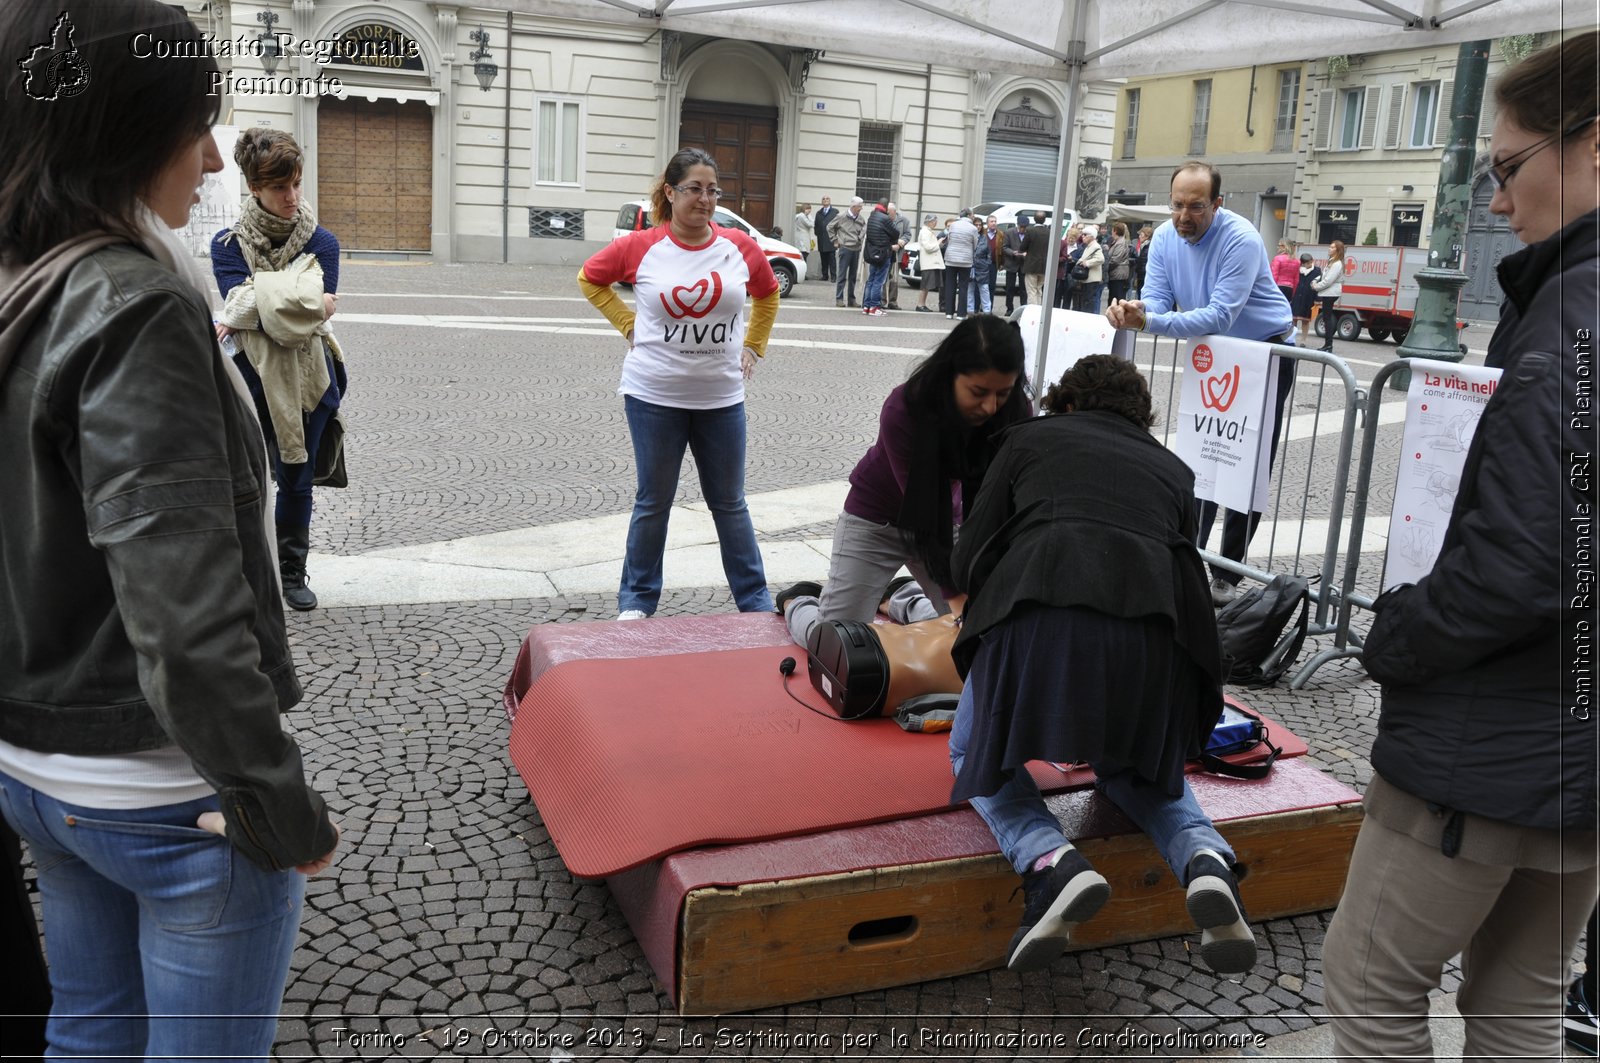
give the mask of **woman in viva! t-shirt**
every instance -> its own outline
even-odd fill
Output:
[[[773,606],[744,493],[746,434],[744,385],[764,351],[778,307],[778,283],[763,253],[746,233],[716,226],[711,219],[721,193],[715,161],[705,151],[685,147],[672,157],[651,195],[654,227],[623,236],[589,258],[578,274],[579,288],[629,342],[620,384],[636,462],[636,492],[618,596],[619,620],[643,619],[653,614],[659,604],[668,520],[686,447],[694,454],[704,497],[717,530],[724,570],[737,607],[744,612],[771,610]],[[610,286],[618,282],[632,283],[636,306],[630,310]]]

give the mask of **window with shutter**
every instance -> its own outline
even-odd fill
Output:
[[[1331,146],[1332,133],[1334,125],[1336,94],[1334,90],[1320,90],[1317,95],[1317,109],[1313,141],[1313,147],[1318,151],[1328,151]]]
[[[1363,104],[1366,95],[1361,88],[1341,90],[1340,95],[1341,110],[1337,138],[1337,149],[1343,151],[1350,151],[1359,149],[1362,134]]]
[[[1392,149],[1400,147],[1406,92],[1406,84],[1396,84],[1389,87],[1389,100],[1386,115],[1386,127],[1384,147]]]
[[[1432,146],[1435,138],[1440,84],[1434,81],[1413,84],[1413,99],[1410,131],[1406,146],[1412,148],[1428,148]]]
[[[1443,147],[1450,142],[1454,101],[1454,80],[1446,79],[1441,82],[1433,142],[1434,147]]]
[[[1274,130],[1273,152],[1294,151],[1294,133],[1300,87],[1300,71],[1296,69],[1280,71],[1277,108]]]
[[[584,118],[584,100],[558,97],[540,97],[536,99],[534,138],[535,150],[535,184],[577,185],[581,183],[581,140]]]
[[[1489,79],[1485,84],[1477,134],[1481,138],[1487,138],[1491,136],[1497,112],[1495,104],[1493,79]]]
[[[1137,88],[1127,90],[1126,124],[1124,131],[1121,158],[1132,160],[1135,156],[1141,99],[1141,90]]]
[[[1189,153],[1196,156],[1205,154],[1207,142],[1212,91],[1212,79],[1194,81],[1194,106]]]
[[[1382,86],[1368,86],[1365,91],[1365,97],[1359,143],[1359,148],[1368,149],[1376,145],[1376,136],[1382,92]]]

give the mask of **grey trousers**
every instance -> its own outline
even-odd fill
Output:
[[[910,559],[899,531],[891,524],[877,524],[842,511],[835,525],[828,576],[820,599],[808,596],[794,598],[787,607],[786,622],[793,640],[804,648],[811,631],[822,619],[854,619],[869,622],[875,614],[889,581],[904,564],[916,581],[899,589],[890,604],[889,616],[901,624],[931,619],[951,611],[921,562]]]
[[[1334,1056],[1340,1059],[1432,1058],[1428,994],[1440,984],[1443,965],[1460,953],[1464,975],[1456,1003],[1465,1020],[1464,1058],[1562,1058],[1562,1001],[1569,978],[1569,959],[1595,902],[1596,867],[1563,873],[1444,857],[1437,845],[1427,845],[1368,816],[1361,825],[1343,895],[1324,941],[1325,998],[1334,1036]]]

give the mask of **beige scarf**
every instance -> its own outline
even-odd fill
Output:
[[[266,210],[253,195],[245,203],[240,219],[223,238],[224,243],[235,237],[252,273],[261,270],[283,270],[299,255],[315,232],[317,221],[308,204],[302,201],[293,219],[284,219]]]

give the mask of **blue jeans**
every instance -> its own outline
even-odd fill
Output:
[[[307,459],[305,463],[287,464],[281,461],[262,382],[242,351],[232,359],[240,371],[254,400],[259,420],[268,445],[278,492],[275,504],[275,523],[287,527],[308,527],[313,511],[313,480],[319,443],[328,421],[335,413],[347,389],[347,378],[342,365],[327,355],[330,385],[316,408],[302,413],[303,435]]]
[[[618,596],[619,612],[634,609],[653,615],[659,602],[663,583],[663,564],[669,517],[686,448],[694,455],[706,506],[711,512],[719,541],[723,568],[738,609],[742,612],[770,611],[774,608],[745,498],[746,415],[743,402],[719,409],[701,410],[662,406],[624,395],[636,466],[636,492]]]
[[[1147,782],[1128,769],[1113,765],[1093,764],[1097,789],[1127,815],[1152,841],[1183,886],[1189,862],[1200,849],[1212,849],[1231,865],[1235,855],[1199,806],[1186,779],[1181,797],[1169,796],[1162,787]],[[1027,873],[1038,858],[1069,842],[1027,769],[1020,767],[996,794],[971,798],[970,803],[989,827],[1005,857],[1019,874]],[[963,689],[949,739],[949,751],[953,772],[959,773],[970,737],[975,710],[970,684]]]
[[[275,504],[275,522],[290,527],[309,527],[313,509],[313,482],[320,439],[329,421],[336,412],[336,408],[324,403],[303,416],[305,445],[308,459],[305,463],[289,464],[282,462],[275,446],[272,453],[278,493]]]
[[[989,313],[992,308],[992,292],[993,278],[987,274],[980,275],[975,269],[969,283],[968,305],[976,312]]]
[[[220,836],[193,826],[200,813],[218,809],[216,797],[154,808],[105,810],[66,805],[0,772],[0,812],[28,844],[38,872],[54,1002],[47,1029],[51,1055],[126,1057],[265,1056],[270,1052],[301,913],[305,876],[293,871],[263,872]]]
[[[869,265],[869,270],[863,293],[862,304],[864,308],[882,307],[884,288],[891,266],[891,262],[887,261],[879,265]]]

